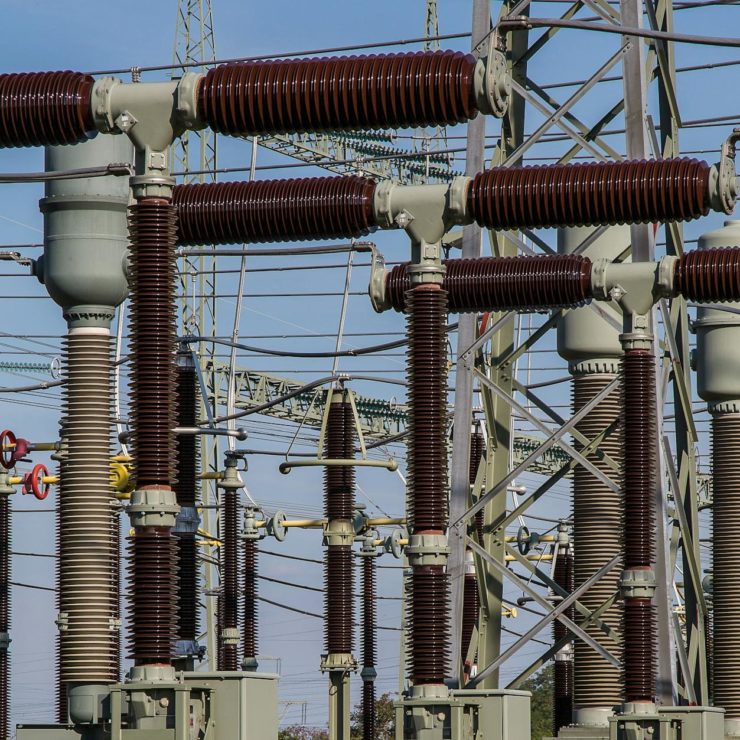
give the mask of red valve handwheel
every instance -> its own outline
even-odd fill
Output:
[[[12,431],[7,428],[0,433],[0,465],[7,470],[13,467],[15,463],[15,446],[17,442],[16,437]],[[12,447],[7,446],[12,445]]]
[[[43,500],[47,498],[50,490],[50,483],[43,483],[43,478],[48,476],[47,468],[42,464],[36,464],[28,477],[28,482],[30,485],[30,492],[39,500]]]

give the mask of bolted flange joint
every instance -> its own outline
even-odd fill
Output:
[[[165,527],[174,528],[180,508],[176,501],[176,493],[170,488],[146,487],[132,492],[131,502],[127,509],[133,527]]]
[[[620,593],[624,599],[652,599],[656,589],[655,573],[652,569],[646,570],[631,569],[623,571],[620,578]]]
[[[624,319],[624,324],[625,332],[621,334],[619,338],[623,348],[625,351],[634,350],[651,350],[653,345],[653,335],[650,330],[650,316],[647,314],[625,314]]]
[[[321,672],[340,672],[344,673],[357,671],[358,667],[358,663],[351,653],[330,653],[321,655],[321,661],[320,668]]]
[[[405,549],[405,553],[411,566],[446,565],[450,550],[448,544],[448,539],[446,535],[436,534],[426,534],[416,535],[410,536],[409,543]]]
[[[241,534],[241,538],[244,540],[257,540],[263,538],[266,534],[265,530],[257,527],[257,516],[258,510],[251,506],[246,506],[244,509],[243,520],[243,526]]]
[[[364,666],[360,674],[363,682],[374,682],[377,677],[377,672],[375,668],[371,666]]]
[[[238,628],[234,627],[226,627],[221,630],[221,637],[223,645],[238,645],[239,641],[239,632]]]
[[[354,543],[355,535],[354,523],[350,520],[330,520],[323,526],[323,545],[327,546],[346,545],[351,545]]]
[[[11,641],[12,641],[8,632],[0,632],[0,652],[7,652],[9,648]]]
[[[506,59],[503,53],[495,48],[496,41],[495,34],[491,34],[487,57],[476,65],[474,76],[474,83],[477,106],[481,112],[501,118],[507,113],[511,93],[511,79],[508,73]]]
[[[196,508],[183,506],[177,515],[176,522],[174,527],[172,533],[176,535],[187,534],[197,534],[200,523],[200,517]]]
[[[386,292],[386,279],[388,272],[385,266],[385,257],[376,250],[373,250],[371,261],[371,268],[368,292],[371,302],[373,308],[376,313],[381,313],[391,308]]]
[[[365,535],[360,538],[361,542],[361,548],[357,553],[357,557],[376,557],[378,553],[376,549],[375,541],[378,537],[378,533],[371,530],[366,533]]]
[[[158,174],[148,174],[129,178],[134,198],[138,200],[147,197],[171,199],[175,180],[166,174],[168,166],[167,153],[148,151],[146,158],[146,168],[149,173],[160,173]]]

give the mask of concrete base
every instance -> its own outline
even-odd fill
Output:
[[[16,740],[276,740],[278,733],[278,675],[250,672],[193,672],[176,674],[174,681],[137,681],[111,686],[110,701],[112,721],[103,725],[80,726],[64,725],[18,725]]]
[[[453,690],[446,696],[423,696],[406,698],[396,704],[396,740],[477,740],[481,738],[488,740],[524,740],[530,738],[530,696],[528,692],[508,690],[489,691],[467,690]]]

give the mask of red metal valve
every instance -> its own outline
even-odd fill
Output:
[[[44,464],[38,464],[33,467],[32,471],[24,476],[23,491],[24,494],[32,493],[38,500],[43,500],[47,498],[50,490],[50,483],[44,482],[44,478],[48,477],[48,471]]]
[[[19,461],[23,459],[30,449],[30,444],[27,439],[17,438],[11,430],[6,429],[0,432],[0,465],[7,470],[13,468]]]

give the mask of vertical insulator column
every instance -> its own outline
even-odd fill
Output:
[[[475,483],[479,466],[486,447],[485,439],[478,426],[475,429],[471,434],[470,440],[469,481],[472,487]],[[483,547],[483,535],[484,511],[480,510],[475,516],[475,529],[479,544]]]
[[[449,580],[444,563],[446,556],[438,554],[448,526],[446,403],[447,392],[446,335],[447,293],[436,283],[418,285],[406,293],[408,349],[407,354],[407,379],[409,391],[408,494],[408,517],[412,542],[407,550],[412,567],[410,583],[409,650],[412,685],[443,685],[449,658],[448,638],[450,629],[449,596]]]
[[[326,466],[324,477],[324,498],[328,545],[325,563],[325,603],[326,611],[325,634],[325,647],[328,654],[351,654],[353,646],[354,603],[353,592],[354,582],[352,545],[354,502],[354,466]],[[325,435],[325,458],[330,459],[348,459],[354,457],[354,423],[352,407],[343,390],[333,393],[329,407]]]
[[[223,641],[220,670],[227,671],[237,671],[239,666],[238,653],[238,636],[235,640],[231,635],[238,632],[238,541],[237,523],[238,495],[237,489],[225,489],[223,497],[223,552],[221,564],[222,570],[221,580],[223,592],[222,597],[222,610],[220,623]]]
[[[76,684],[107,684],[118,680],[119,660],[118,620],[119,616],[118,574],[119,550],[117,519],[110,481],[112,386],[109,329],[83,326],[70,329],[63,346],[64,370],[66,381],[63,392],[63,435],[66,447],[61,468],[59,550],[60,695]]]
[[[377,617],[376,594],[376,579],[375,548],[371,537],[370,552],[362,551],[363,559],[363,648],[362,655],[363,665],[362,676],[363,682],[362,705],[362,716],[363,740],[375,740],[377,723],[375,697],[376,659],[376,628]]]
[[[555,655],[554,668],[553,707],[553,735],[557,736],[560,729],[571,724],[573,712],[573,666],[572,643],[569,643]],[[568,593],[573,592],[574,574],[573,556],[569,547],[559,547],[553,575],[553,580]],[[553,625],[553,637],[555,643],[567,636],[568,630],[559,620],[554,620]],[[563,614],[568,618],[574,620],[574,609],[571,605]]]
[[[172,486],[175,482],[176,458],[174,429],[176,420],[175,401],[176,384],[175,367],[175,263],[176,219],[174,207],[167,198],[143,195],[130,209],[129,224],[132,247],[130,276],[132,295],[131,322],[131,344],[133,348],[131,429],[136,462],[136,486],[129,511],[135,531],[131,539],[130,584],[131,627],[130,654],[137,666],[170,665],[177,625],[176,572],[176,543],[171,534],[178,508]]]
[[[621,551],[622,510],[620,496],[584,467],[578,465],[573,472],[573,538],[577,554],[574,566],[574,585],[580,586]],[[597,714],[610,715],[613,707],[621,703],[622,691],[620,672],[580,639],[574,642],[574,705],[579,723],[600,720]],[[572,409],[575,415],[615,379],[618,368],[616,362],[585,362],[573,368]],[[620,391],[616,388],[580,421],[576,428],[587,440],[592,440],[618,421],[620,416]],[[605,437],[596,451],[587,456],[588,460],[612,480],[619,481],[619,474],[603,460],[604,455],[619,463],[621,459],[621,440],[618,427]],[[598,608],[619,589],[619,570],[614,568],[584,593],[579,601],[591,611]],[[585,628],[589,635],[615,656],[620,656],[620,646],[593,623]],[[603,613],[601,619],[618,635],[621,629],[621,607],[618,602]],[[576,441],[574,447],[581,452],[583,445]]]
[[[652,566],[655,556],[655,496],[657,461],[657,422],[655,360],[650,349],[627,348],[622,363],[624,438],[624,572],[622,576],[622,589],[624,597],[623,644],[623,674],[625,703],[653,703],[655,694],[656,684],[655,608],[652,603],[654,584]]]
[[[243,669],[256,669],[257,665],[256,659],[258,650],[257,641],[258,630],[257,615],[258,551],[257,540],[249,538],[244,541],[243,614],[242,631],[243,653]]]
[[[177,436],[178,479],[175,488],[177,503],[180,507],[176,527],[173,532],[177,539],[178,559],[178,573],[177,578],[178,590],[177,655],[190,656],[197,652],[198,610],[198,577],[196,536],[198,524],[198,516],[196,508],[198,481],[198,436],[189,434]],[[192,358],[188,353],[183,353],[178,357],[177,374],[177,423],[179,427],[191,428],[197,425],[196,373]]]
[[[715,706],[724,707],[727,720],[740,720],[740,687],[737,682],[740,668],[740,541],[737,536],[740,519],[740,414],[737,403],[726,403],[712,410],[713,537],[713,685]]]
[[[11,624],[11,540],[12,536],[11,515],[9,495],[14,490],[7,484],[7,479],[0,487],[0,740],[8,740],[9,736],[10,696],[9,673],[9,635]]]

